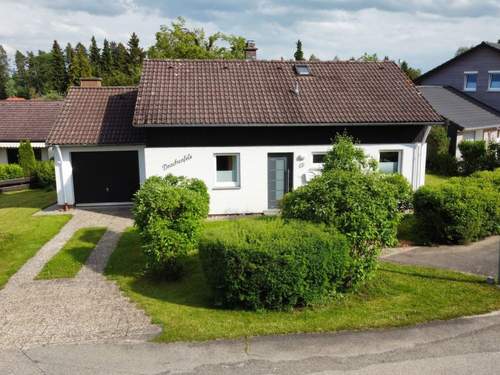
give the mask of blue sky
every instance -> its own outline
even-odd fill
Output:
[[[161,24],[168,24],[177,16],[184,16],[190,25],[205,28],[207,32],[220,31],[239,35],[255,40],[259,48],[258,57],[267,59],[292,58],[295,41],[300,38],[303,42],[306,57],[312,53],[324,60],[338,57],[344,59],[361,55],[365,52],[404,59],[425,71],[451,57],[459,46],[476,44],[483,40],[496,41],[500,38],[500,0],[311,0],[307,1],[263,0],[238,1],[234,0],[113,0],[1,0],[0,5],[0,42],[11,55],[16,50],[49,50],[53,39],[57,39],[61,44],[83,41],[87,43],[94,34],[100,43],[105,38],[125,42],[133,30],[138,34],[144,47],[154,43],[154,34]]]

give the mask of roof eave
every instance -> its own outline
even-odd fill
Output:
[[[157,124],[134,124],[134,127],[139,128],[171,128],[194,127],[281,127],[285,126],[294,127],[328,126],[336,126],[340,127],[353,126],[399,126],[403,125],[418,126],[428,126],[443,125],[445,120],[441,120],[439,121],[409,122],[360,122],[338,123],[277,123],[265,124],[261,123],[235,124],[231,123],[227,124]]]

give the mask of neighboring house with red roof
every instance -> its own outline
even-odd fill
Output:
[[[0,101],[0,163],[18,163],[18,149],[20,141],[26,140],[30,141],[35,153],[35,157],[39,160],[47,160],[50,156],[50,150],[46,143],[47,138],[50,131],[63,104],[61,101],[25,100],[21,98],[14,98]]]
[[[416,189],[424,183],[426,151],[425,141],[431,126],[444,123],[441,119],[394,62],[312,62],[260,61],[251,57],[255,50],[251,44],[247,61],[197,60],[145,60],[139,87],[99,87],[99,81],[82,81],[82,87],[70,89],[62,110],[47,141],[55,147],[56,173],[59,204],[127,203],[144,180],[150,176],[172,174],[202,179],[210,190],[210,214],[261,213],[275,208],[283,194],[306,183],[321,170],[322,160],[336,134],[348,133],[360,141],[360,147],[377,160],[384,171],[402,173]]]

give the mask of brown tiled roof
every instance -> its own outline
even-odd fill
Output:
[[[174,60],[145,60],[138,93],[134,119],[134,126],[176,125],[307,124],[420,123],[441,122],[441,118],[425,100],[394,62],[307,62],[311,71],[311,76],[296,76],[293,62],[283,61]],[[295,82],[298,82],[298,96],[294,91]]]
[[[72,87],[69,91],[58,119],[48,138],[48,144],[73,144],[86,145],[109,144],[137,144],[144,143],[144,133],[142,129],[137,129],[132,126],[132,122],[137,92],[137,87],[110,87],[92,88]]]
[[[2,100],[0,103],[0,141],[7,142],[18,142],[21,140],[29,140],[33,142],[45,142],[50,131],[62,106],[63,102],[59,101],[25,100]]]

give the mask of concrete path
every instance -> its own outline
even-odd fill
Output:
[[[486,375],[497,374],[500,367],[500,314],[491,314],[483,317],[464,318],[443,322],[435,322],[414,327],[371,331],[330,334],[293,335],[252,338],[248,340],[216,341],[204,343],[142,344],[100,344],[56,345],[37,347],[25,350],[14,350],[0,351],[0,374],[52,374],[104,374],[108,375],[143,374],[227,375],[281,374],[285,375],[336,374],[340,373],[371,375],[403,374],[408,375],[435,374],[465,374]]]
[[[102,273],[109,257],[124,229],[132,225],[129,209],[80,210],[72,210],[73,217],[54,238],[44,245],[9,281],[0,293],[0,348],[19,348],[24,349],[37,345],[76,342],[92,342],[138,340],[152,337],[160,331],[159,327],[152,325],[149,318],[123,295],[115,284],[106,280]],[[101,226],[108,229],[96,246],[87,263],[74,279],[42,280],[33,280],[47,261],[58,252],[79,228]],[[59,214],[50,210],[45,214]]]
[[[419,265],[451,269],[480,275],[497,277],[498,275],[500,244],[500,236],[493,236],[486,239],[467,245],[444,246],[428,247],[409,247],[403,248],[385,249],[382,254],[382,259],[398,263]]]

